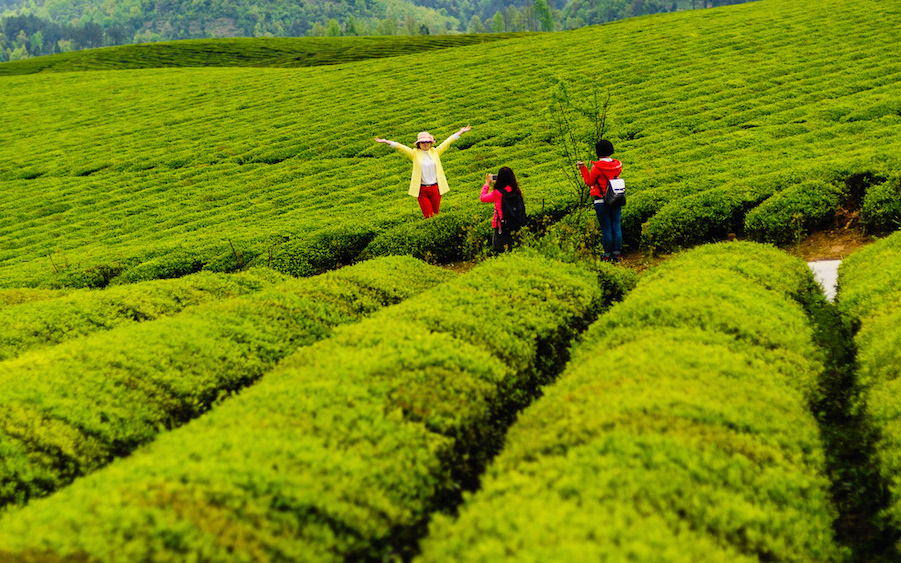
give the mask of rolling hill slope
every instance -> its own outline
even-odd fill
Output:
[[[558,84],[566,82],[574,100],[586,99],[594,86],[611,94],[607,135],[615,144],[632,195],[623,217],[627,244],[667,250],[717,239],[743,229],[744,215],[774,195],[810,179],[838,188],[835,197],[866,205],[865,193],[897,189],[901,119],[899,37],[901,5],[864,0],[851,5],[829,0],[815,8],[783,0],[767,0],[728,8],[637,18],[609,25],[400,57],[305,69],[156,69],[0,77],[6,103],[0,111],[7,126],[0,136],[0,286],[103,285],[110,282],[178,275],[201,268],[229,271],[254,262],[267,264],[286,251],[301,262],[326,254],[352,256],[392,232],[396,241],[426,233],[433,246],[416,250],[453,257],[456,232],[484,223],[488,210],[476,200],[483,173],[508,164],[519,174],[532,213],[558,216],[576,205],[566,180],[549,106]],[[428,130],[441,140],[468,122],[474,127],[443,156],[451,185],[439,221],[424,222],[406,190],[410,162],[372,139],[375,134],[411,144],[418,130]],[[590,125],[583,119],[577,133],[588,138]],[[581,158],[592,156],[587,141]]]
[[[0,478],[0,560],[77,559],[413,560],[446,560],[451,552],[492,561],[518,547],[527,559],[563,538],[554,554],[610,553],[610,557],[828,561],[897,559],[898,519],[877,514],[897,472],[869,452],[871,435],[847,416],[859,394],[851,355],[849,326],[869,321],[845,307],[846,321],[835,318],[805,263],[770,246],[744,242],[699,247],[641,277],[612,263],[569,265],[555,260],[553,235],[535,246],[486,261],[459,277],[409,258],[385,258],[228,300],[215,300],[162,319],[148,318],[33,349],[1,363],[0,458],[13,477]],[[366,256],[404,252],[443,262],[481,251],[490,209],[476,199],[485,172],[510,164],[520,178],[533,217],[546,216],[555,237],[582,212],[564,169],[551,103],[570,107],[582,159],[590,157],[591,120],[579,113],[597,92],[611,95],[607,126],[630,189],[624,216],[628,244],[662,252],[742,233],[757,240],[787,240],[841,214],[859,213],[870,231],[897,229],[901,100],[897,91],[900,4],[827,0],[812,7],[784,0],[766,0],[732,8],[638,19],[596,28],[393,57],[304,68],[155,68],[43,73],[0,78],[4,100],[0,138],[0,288],[4,312],[34,300],[33,319],[87,295],[140,298],[139,280],[186,276],[163,284],[190,285],[195,270],[236,271],[255,264],[305,276]],[[425,128],[441,139],[469,122],[474,127],[443,155],[452,189],[436,219],[424,220],[407,192],[410,161],[373,140],[374,134],[409,143]],[[867,253],[839,296],[874,295]],[[346,328],[315,328],[302,343],[299,328],[347,314]],[[881,337],[867,354],[899,349],[892,332],[864,330]],[[890,277],[876,275],[880,298],[890,305],[896,296]],[[127,316],[136,309],[124,298],[99,310]],[[876,260],[882,273],[897,269],[890,245]],[[884,440],[877,454],[895,460],[895,444]],[[213,379],[241,375],[240,385],[219,386]],[[114,291],[73,291],[68,286],[110,286]],[[861,410],[871,422],[891,423],[892,418]],[[547,495],[531,519],[536,490]],[[356,324],[369,305],[381,312]]]
[[[0,65],[0,76],[28,74],[51,71],[108,70],[184,67],[301,67],[337,64],[475,44],[529,35],[525,33],[511,34],[482,34],[434,36],[373,37],[317,38],[243,38],[184,41],[131,45],[76,51],[26,59]]]

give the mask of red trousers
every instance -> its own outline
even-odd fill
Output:
[[[434,184],[435,185],[421,185],[418,201],[424,217],[428,218],[439,213],[441,198],[438,185]]]

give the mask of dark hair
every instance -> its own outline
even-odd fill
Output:
[[[596,155],[600,158],[608,157],[613,154],[614,148],[612,144],[609,140],[603,139],[596,143],[595,147]]]
[[[514,173],[510,167],[504,166],[499,169],[495,186],[497,190],[506,186],[511,186],[515,190],[521,194],[521,191]]]

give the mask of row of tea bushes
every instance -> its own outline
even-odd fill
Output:
[[[7,289],[0,289],[0,311],[7,307],[62,297],[71,291],[60,289],[56,290],[52,289],[20,288],[11,288]]]
[[[852,188],[848,170],[834,169],[775,173],[751,183],[744,181],[712,188],[696,187],[698,193],[685,195],[693,186],[680,186],[666,190],[651,190],[639,193],[633,199],[637,207],[624,210],[624,240],[635,245],[640,232],[641,244],[656,251],[669,252],[692,245],[728,238],[730,234],[744,232],[754,241],[784,245],[794,242],[809,233],[827,225],[836,218],[836,212],[844,202],[864,201],[862,219],[871,230],[895,230],[899,224],[889,225],[896,214],[897,205],[891,202],[892,195],[898,192],[898,181],[870,186],[867,181],[879,182],[883,177],[866,174],[857,174],[864,179],[863,185]],[[863,194],[852,193],[857,189]]]
[[[642,225],[641,244],[657,252],[670,252],[686,247],[727,238],[730,233],[741,232],[745,214],[751,209],[763,201],[767,197],[758,189],[732,185],[711,189],[687,196],[683,196],[659,209],[657,213]]]
[[[432,510],[452,507],[461,487],[472,487],[491,450],[498,449],[507,423],[566,362],[570,341],[595,318],[605,298],[592,273],[522,251],[484,262],[469,272],[358,324],[338,329],[334,337],[298,352],[256,385],[182,429],[166,434],[146,449],[0,520],[0,555],[26,556],[30,554],[103,560],[228,560],[232,561],[373,560],[410,555],[402,548],[413,544]]]
[[[808,180],[780,191],[749,212],[745,219],[745,230],[754,240],[784,245],[799,241],[808,233],[826,225],[835,218],[836,212],[842,200],[843,192],[839,186],[819,180]]]
[[[545,204],[558,208],[575,202],[563,168],[572,162],[564,155],[548,107],[561,76],[569,76],[574,138],[587,139],[593,134],[592,120],[583,114],[593,90],[611,93],[606,134],[614,144],[632,194],[623,216],[626,240],[637,247],[645,223],[647,245],[664,251],[739,233],[746,212],[773,194],[813,178],[832,183],[860,173],[883,177],[899,167],[901,119],[896,109],[901,60],[894,56],[899,15],[881,0],[821,0],[817,11],[793,0],[771,0],[712,11],[689,10],[574,30],[418,54],[414,66],[404,57],[302,69],[252,69],[222,68],[43,74],[3,77],[0,122],[7,124],[0,157],[0,286],[100,285],[114,278],[174,275],[200,268],[230,271],[250,259],[266,265],[275,240],[291,239],[288,258],[299,270],[314,269],[324,255],[334,254],[333,238],[316,236],[339,225],[352,224],[376,234],[400,227],[378,243],[382,248],[436,254],[457,252],[456,232],[447,223],[425,224],[414,199],[406,196],[411,164],[403,155],[373,141],[374,134],[410,144],[426,128],[441,140],[468,123],[473,126],[441,157],[452,188],[442,201],[442,212],[456,208],[463,216],[483,213],[477,194],[486,173],[510,165],[523,187],[531,216]],[[605,71],[604,81],[570,72],[584,63],[586,52],[611,54],[621,63]],[[410,87],[426,71],[457,76],[432,96]],[[46,258],[52,248],[65,256],[73,271],[59,277]],[[241,41],[251,60],[258,57],[262,42]],[[136,46],[132,54],[153,59],[154,46]],[[369,43],[352,38],[334,38],[333,46]],[[593,147],[579,142],[578,157],[587,160]],[[334,107],[355,107],[353,112],[335,113]],[[822,33],[841,26],[843,34]],[[425,236],[433,227],[439,239]]]
[[[807,406],[816,396],[822,354],[813,341],[813,329],[801,303],[824,299],[805,264],[771,247],[747,243],[708,245],[675,258],[644,278],[628,296],[592,325],[575,349],[565,372],[510,428],[504,448],[483,477],[481,490],[466,499],[458,518],[436,517],[423,544],[422,561],[571,561],[576,560],[697,561],[828,561],[840,558],[830,526],[834,520],[818,427]]]
[[[882,525],[901,530],[901,233],[896,233],[870,246],[855,252],[840,265],[836,302],[842,314],[856,331],[855,342],[857,349],[857,376],[861,392],[854,406],[875,430],[878,437],[874,446],[874,460],[882,481],[888,487],[889,503],[883,514]]]
[[[0,338],[0,361],[12,358],[27,350],[59,343],[97,332],[136,322],[148,321],[175,314],[190,306],[248,294],[285,280],[284,276],[268,269],[256,268],[246,272],[230,275],[204,272],[174,280],[161,280],[114,287],[104,290],[77,290],[55,298],[48,298],[0,308],[0,324],[3,328]],[[54,293],[49,290],[32,290],[39,293]],[[4,294],[11,294],[17,290],[3,290]]]
[[[901,225],[901,174],[896,174],[893,178],[868,189],[861,206],[861,221],[868,232],[877,233],[895,232]]]
[[[23,503],[53,491],[154,439],[162,430],[176,427],[208,410],[212,404],[251,383],[296,349],[329,336],[336,325],[352,322],[384,306],[401,301],[454,276],[449,272],[411,258],[395,257],[366,262],[317,277],[288,281],[254,294],[197,307],[176,316],[120,328],[26,354],[0,364],[0,506]]]
[[[339,64],[368,59],[390,57],[530,35],[526,33],[456,35],[304,38],[292,37],[223,38],[170,41],[148,44],[123,45],[88,51],[75,51],[15,61],[0,67],[0,76],[22,75],[43,72],[59,72],[190,67],[302,67]]]

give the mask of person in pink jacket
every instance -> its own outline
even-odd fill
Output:
[[[590,187],[590,194],[594,199],[594,205],[597,217],[602,234],[602,243],[604,251],[603,260],[616,262],[620,261],[622,243],[621,222],[621,207],[609,208],[603,203],[608,181],[618,177],[622,170],[622,163],[610,157],[615,152],[612,144],[609,140],[603,139],[596,143],[596,153],[599,160],[593,163],[590,172],[582,161],[577,162],[585,184]]]
[[[449,137],[438,146],[434,147],[434,137],[424,130],[418,134],[414,149],[391,140],[375,137],[376,142],[383,143],[402,152],[413,161],[413,169],[408,194],[417,198],[424,217],[428,218],[439,213],[441,196],[449,191],[449,187],[440,158],[452,142],[471,129],[469,124]]]
[[[510,193],[515,190],[522,194],[514,173],[510,167],[501,167],[495,181],[492,174],[486,174],[485,183],[481,190],[480,200],[485,203],[494,203],[495,209],[492,219],[492,227],[494,231],[492,239],[492,247],[494,251],[501,252],[510,249],[514,246],[513,233],[500,228],[503,217],[502,205],[503,191]]]

